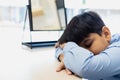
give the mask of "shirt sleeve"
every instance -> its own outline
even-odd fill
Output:
[[[65,46],[63,50],[64,56],[64,63],[66,67],[67,68],[69,69],[74,73],[81,77],[86,78],[93,80],[98,80],[106,77],[110,77],[112,75],[118,74],[118,70],[120,73],[120,64],[118,64],[120,59],[119,60],[120,56],[118,56],[118,53],[120,52],[120,48],[114,47],[104,51],[99,54],[94,56],[93,53],[88,50],[77,45],[76,43],[72,42],[68,42]],[[118,52],[114,53],[114,51],[118,51]]]
[[[59,55],[63,53],[63,50],[59,47],[57,47],[55,51],[55,56],[59,61],[58,57],[59,59]]]

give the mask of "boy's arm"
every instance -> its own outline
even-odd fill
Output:
[[[69,69],[66,68],[63,61],[64,57],[62,48],[58,47],[57,46],[55,56],[60,62],[60,63],[57,68],[56,71],[59,72],[64,69],[65,69],[66,73],[69,75],[73,74],[72,73]]]
[[[120,70],[119,65],[120,67],[119,63],[118,65],[119,61],[119,59],[118,62],[118,63],[116,63],[112,62],[116,60],[110,58],[113,58],[109,55],[113,54],[111,55],[116,54],[112,51],[118,50],[119,53],[120,51],[120,49],[111,50],[110,52],[109,49],[107,53],[107,51],[103,52],[102,52],[99,54],[95,56],[94,57],[93,53],[88,50],[78,46],[76,43],[72,42],[68,42],[65,46],[63,50],[64,56],[64,61],[65,67],[72,71],[74,73],[84,78],[95,79],[97,80],[105,77],[108,77],[114,74],[117,74],[117,70]],[[118,59],[119,58],[120,57],[119,55]]]
[[[55,57],[60,61],[61,61],[63,57],[63,50],[59,47],[56,48]]]

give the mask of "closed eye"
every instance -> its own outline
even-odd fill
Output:
[[[90,48],[92,44],[92,42],[89,43],[84,45],[85,48]]]
[[[90,48],[93,42],[93,40],[89,39],[83,42],[85,43],[82,44],[84,48]]]

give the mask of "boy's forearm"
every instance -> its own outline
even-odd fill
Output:
[[[56,48],[55,57],[60,61],[61,61],[63,56],[63,50],[59,47]]]
[[[119,67],[115,66],[117,67],[115,68],[111,67],[111,69],[107,68],[110,66],[115,65],[117,64],[116,63],[110,64],[111,61],[110,60],[108,55],[110,54],[106,54],[107,52],[105,53],[104,51],[102,54],[102,51],[99,55],[95,56],[94,55],[93,53],[86,49],[78,46],[77,44],[73,42],[70,42],[66,44],[63,50],[64,56],[64,61],[65,67],[72,71],[74,73],[81,77],[90,78],[91,80],[95,79],[97,80],[98,78],[105,77],[104,73],[105,74],[106,73],[107,75],[111,75],[110,74],[111,70],[115,72],[116,68],[117,68]],[[119,48],[117,48],[118,50],[119,52]],[[113,53],[112,50],[111,52]],[[109,70],[110,72],[108,72]],[[114,49],[113,50],[114,52]]]
[[[88,58],[93,56],[89,51],[83,48],[78,46],[76,43],[72,42],[68,42],[65,46],[63,50],[64,56],[64,61],[65,67],[72,71],[74,73],[80,76],[82,76],[81,73],[82,75],[81,71],[82,73],[82,68],[86,66],[84,64],[88,63],[86,61]]]

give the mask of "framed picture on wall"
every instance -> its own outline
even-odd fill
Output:
[[[27,9],[28,13],[27,16],[29,16],[28,21],[30,22],[26,22],[29,23],[30,32],[29,41],[25,42],[24,44],[32,48],[33,47],[45,46],[49,46],[50,44],[50,46],[55,44],[63,32],[66,26],[66,16],[64,4],[64,0],[29,0],[29,3],[27,7],[28,11]],[[26,23],[24,24],[26,25]]]
[[[53,30],[51,31],[57,30],[61,30],[66,26],[65,19],[66,17],[65,16],[64,1],[65,0],[29,0],[31,15],[31,21],[32,19],[31,24],[31,31],[35,31],[39,30],[42,31],[46,31]]]

